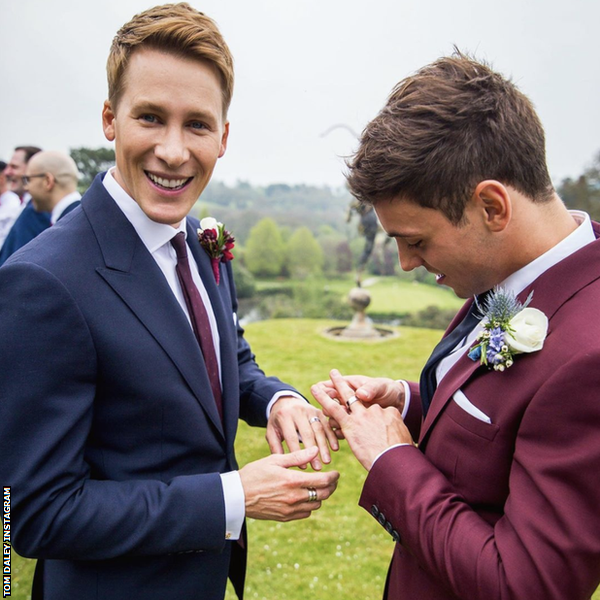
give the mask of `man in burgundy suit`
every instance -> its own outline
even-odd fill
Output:
[[[390,534],[396,543],[384,597],[407,600],[449,599],[588,600],[600,582],[600,323],[600,226],[583,213],[567,210],[553,189],[545,162],[544,131],[529,100],[509,81],[485,66],[459,53],[437,61],[398,84],[382,112],[367,126],[350,166],[349,183],[355,197],[374,206],[383,228],[397,243],[401,266],[406,272],[422,265],[467,301],[425,367],[420,384],[331,372],[331,380],[313,386],[313,392],[368,473],[360,503]],[[514,331],[479,317],[501,297],[524,302],[532,294],[524,322],[511,321]],[[484,364],[475,349],[484,340]]]

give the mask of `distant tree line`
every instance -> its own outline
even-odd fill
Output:
[[[237,263],[245,267],[252,276],[259,277],[305,278],[314,276],[344,274],[353,271],[365,241],[354,224],[349,224],[346,218],[352,197],[346,188],[335,189],[325,186],[275,184],[257,187],[241,180],[232,186],[214,180],[209,183],[193,211],[196,217],[213,216],[226,225],[236,238]],[[556,188],[568,208],[586,210],[595,220],[600,220],[600,151],[590,165],[577,179],[565,178]],[[80,186],[83,190],[90,185],[97,173],[107,170],[114,164],[115,157],[112,149],[79,147],[70,151],[82,175]],[[399,274],[395,244],[383,244],[385,236],[380,234],[368,267],[371,273],[381,275]],[[411,276],[420,281],[430,282],[427,272],[417,272]]]

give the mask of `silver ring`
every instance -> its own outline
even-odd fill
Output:
[[[309,418],[309,423],[311,424],[316,422],[320,422],[320,421],[319,417],[315,416],[313,416]]]
[[[315,488],[308,488],[309,498],[308,496],[308,501],[310,502],[314,502],[318,501],[317,494],[317,492]]]
[[[351,407],[355,402],[359,402],[359,400],[355,397],[357,396],[351,396],[346,402],[346,407],[351,413]]]

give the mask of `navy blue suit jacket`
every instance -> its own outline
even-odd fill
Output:
[[[207,254],[196,242],[196,223],[188,219],[188,242],[211,300],[219,330],[223,389],[224,423],[219,418],[200,349],[187,319],[155,261],[98,178],[82,199],[81,209],[72,212],[12,257],[0,270],[0,436],[4,452],[0,476],[3,485],[12,485],[12,527],[14,548],[22,555],[44,559],[43,587],[45,599],[177,600],[221,600],[224,595],[233,543],[225,541],[225,510],[220,474],[237,468],[233,445],[239,417],[254,425],[266,425],[266,407],[274,392],[292,388],[260,371],[235,316],[237,305],[230,263],[221,263],[221,282],[217,286]]]
[[[34,238],[50,226],[50,213],[36,211],[31,200],[29,202],[15,221],[6,238],[0,250],[0,266],[15,252]]]

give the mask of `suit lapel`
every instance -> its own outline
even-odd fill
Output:
[[[82,207],[94,231],[104,259],[105,266],[96,269],[99,274],[130,309],[171,359],[196,397],[217,430],[223,435],[222,424],[212,394],[205,392],[211,388],[200,349],[185,315],[178,303],[160,269],[129,222],[102,185],[98,177],[82,201]]]

